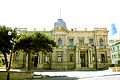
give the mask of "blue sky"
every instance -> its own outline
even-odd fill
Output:
[[[119,29],[120,23],[120,6],[119,4],[120,0],[0,0],[0,25],[5,25],[9,27],[26,27],[30,29],[35,28],[36,28],[39,30],[43,30],[43,28],[47,28],[45,29],[50,30],[53,28],[54,28],[54,22],[56,22],[59,17],[60,19],[60,7],[61,9],[61,16],[66,23],[68,29],[75,28],[76,28],[79,30],[82,28],[87,28],[102,27],[106,27],[109,29],[111,28],[111,24],[115,23],[118,31],[119,33],[120,27]]]

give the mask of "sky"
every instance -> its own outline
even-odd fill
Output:
[[[43,28],[46,28],[46,30],[51,30],[54,28],[54,24],[60,17],[60,7],[61,9],[61,17],[66,23],[68,29],[74,28],[78,28],[76,29],[79,30],[86,28],[91,28],[89,29],[96,27],[105,27],[109,29],[107,30],[111,29],[111,26],[114,22],[118,31],[116,32],[120,32],[120,10],[120,0],[0,0],[0,25],[5,25],[9,27],[19,27],[32,29],[35,28],[38,30],[43,30]]]

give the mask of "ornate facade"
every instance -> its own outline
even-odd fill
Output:
[[[120,67],[120,40],[112,40],[108,41],[110,42],[110,50],[111,56],[112,64],[119,65]]]
[[[67,30],[66,23],[62,20],[64,19],[58,19],[58,20],[54,25],[54,29],[50,31],[41,31],[43,32],[47,35],[48,35],[54,38],[56,42],[59,46],[58,48],[55,48],[53,53],[44,54],[41,52],[36,55],[33,54],[32,59],[32,66],[33,68],[42,69],[62,70],[85,69],[95,69],[106,68],[111,64],[110,51],[108,43],[108,33],[109,31],[105,28],[94,28],[94,30],[90,30],[92,31],[86,29],[83,31],[79,31],[75,29]],[[20,53],[14,55],[13,63],[13,67],[17,68],[18,67],[20,68],[27,67],[27,56],[26,54],[21,52],[21,54],[18,54]],[[19,64],[16,66],[14,65]]]

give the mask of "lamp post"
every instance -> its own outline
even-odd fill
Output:
[[[10,52],[10,61],[7,71],[8,71],[7,80],[9,80],[10,71],[9,73],[9,71],[11,67],[11,63],[13,50],[14,49],[15,37],[16,28],[14,28],[14,31],[13,34],[10,30],[8,33],[9,36],[13,35],[12,38],[12,40],[10,40],[11,45],[12,44]],[[20,35],[20,32],[18,32],[17,35]]]
[[[96,69],[98,69],[97,62],[97,52],[96,48],[97,44],[96,34],[94,32],[94,41],[95,39],[94,43],[95,45],[94,46],[95,56],[95,60],[96,62],[95,61],[96,67]]]
[[[95,62],[96,66],[96,70],[97,68],[97,55],[96,44],[94,48],[95,48],[95,55],[96,59],[95,57],[96,64]]]

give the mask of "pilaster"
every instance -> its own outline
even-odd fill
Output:
[[[80,58],[80,50],[79,52],[78,48],[76,48],[76,69],[80,69],[81,68],[81,64],[79,63],[81,63]]]

